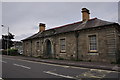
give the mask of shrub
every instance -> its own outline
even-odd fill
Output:
[[[12,55],[10,56],[21,55],[19,54],[17,49],[10,49],[6,50],[2,50],[2,54],[5,55]]]
[[[2,50],[2,54],[4,55],[7,55],[7,50]]]
[[[60,60],[64,60],[64,58],[60,58],[62,57],[58,58]]]

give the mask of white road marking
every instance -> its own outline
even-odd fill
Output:
[[[63,75],[59,74],[49,71],[42,71],[45,73],[53,75],[62,77],[66,78],[70,78],[74,79],[74,77],[68,76]]]
[[[94,71],[101,72],[105,72],[110,73],[114,71],[103,70],[95,69],[90,69],[90,71]]]
[[[32,69],[29,67],[17,64],[13,64],[13,65],[21,67],[28,69]]]
[[[4,80],[1,78],[0,76],[0,80]]]
[[[91,69],[90,70],[79,75],[76,77],[84,77],[82,76],[89,78],[103,78],[108,74],[112,72],[112,71],[103,70]]]
[[[90,69],[88,68],[78,67],[70,66],[70,68],[82,69]]]
[[[57,64],[53,64],[42,62],[38,62],[26,60],[18,59],[17,60],[29,62],[42,64],[54,66],[64,67],[65,68],[69,68],[71,66],[61,65]]]
[[[8,63],[6,61],[0,60],[0,62],[4,63]]]

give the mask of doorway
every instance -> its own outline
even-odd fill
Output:
[[[52,57],[52,48],[51,41],[50,40],[46,40],[46,55],[48,58]]]

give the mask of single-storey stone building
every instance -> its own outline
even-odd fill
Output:
[[[106,21],[96,18],[90,19],[89,16],[89,10],[85,8],[83,8],[82,11],[82,21],[77,22],[69,24],[54,28],[46,30],[45,29],[45,24],[41,23],[39,25],[39,32],[23,40],[23,54],[27,56],[31,56],[38,57],[38,56],[44,58],[59,58],[57,59],[63,58],[61,59],[76,60],[92,61],[105,62],[115,62],[118,60],[120,52],[120,25],[117,23],[110,22]]]

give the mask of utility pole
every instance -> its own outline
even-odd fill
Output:
[[[7,37],[8,35],[7,40],[7,55],[8,55],[9,43],[9,27],[7,27]],[[6,27],[7,26],[1,25],[2,27]]]
[[[7,46],[7,55],[8,55],[9,43],[9,26],[8,29],[8,35]]]

